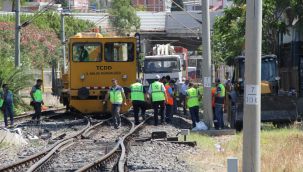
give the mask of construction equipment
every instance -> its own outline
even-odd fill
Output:
[[[110,88],[112,84],[112,80],[115,79],[118,81],[119,85],[123,87],[126,95],[128,104],[121,107],[121,112],[127,112],[131,105],[129,98],[130,91],[129,86],[135,82],[136,78],[137,52],[136,54],[138,40],[134,37],[125,37],[111,36],[105,37],[99,33],[89,32],[82,33],[79,33],[69,38],[68,47],[69,60],[67,73],[62,75],[58,80],[58,84],[53,86],[53,90],[60,96],[60,100],[68,109],[80,112],[84,114],[91,114],[95,113],[102,114],[110,113],[111,103],[103,104],[101,103]]]
[[[278,66],[277,57],[274,55],[266,55],[262,56],[261,75],[261,122],[271,122],[275,125],[279,126],[283,126],[288,125],[292,123],[297,120],[298,114],[296,106],[297,97],[295,93],[291,91],[284,91],[280,90],[279,85],[280,78],[278,75]],[[243,126],[243,120],[244,86],[245,56],[239,56],[235,58],[235,66],[232,80],[232,84],[230,88],[227,88],[227,96],[226,101],[228,116],[228,120],[230,127],[239,130],[241,130]]]

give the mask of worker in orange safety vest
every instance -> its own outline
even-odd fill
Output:
[[[174,96],[173,87],[173,81],[171,81],[165,85],[166,95],[167,95],[166,102],[166,113],[165,111],[166,121],[167,123],[171,123],[173,116],[173,112],[172,114],[173,110],[174,101],[173,96]]]

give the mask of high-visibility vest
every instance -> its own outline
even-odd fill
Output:
[[[112,87],[110,90],[110,102],[113,104],[122,104],[123,100],[122,93],[122,87],[118,86],[115,88]]]
[[[4,100],[2,98],[2,94],[0,92],[0,109],[3,105]]]
[[[163,83],[158,82],[160,81],[156,81],[152,83],[151,88],[152,100],[153,102],[158,101],[164,101],[165,99],[165,94],[163,89],[162,91]]]
[[[187,105],[189,108],[196,106],[199,106],[198,94],[198,90],[192,87],[193,88],[191,88],[187,90],[187,94],[188,98]]]
[[[203,89],[204,91],[203,86],[198,86],[198,88],[197,89],[200,95],[203,95]]]
[[[131,99],[132,101],[136,100],[140,101],[144,101],[144,97],[143,86],[142,84],[137,82],[138,83],[135,83],[130,86],[131,92]]]
[[[220,83],[219,85],[218,83],[218,88],[219,86],[221,90],[220,94],[217,94],[217,96],[221,97],[225,97],[225,89],[224,85]]]
[[[225,93],[225,89],[224,85],[220,83],[219,85],[218,83],[217,89],[220,88],[220,92],[219,94],[216,90],[215,104],[224,104]]]
[[[42,102],[43,100],[42,96],[42,92],[41,89],[36,89],[34,93],[33,92],[34,101],[38,102]]]
[[[171,105],[173,105],[173,98],[170,94],[168,90],[171,88],[169,84],[167,85],[165,85],[166,92],[167,98],[166,104]]]

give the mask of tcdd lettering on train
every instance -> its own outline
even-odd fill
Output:
[[[112,68],[112,66],[96,66],[97,70],[111,70]]]

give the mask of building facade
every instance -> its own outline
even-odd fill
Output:
[[[159,12],[166,11],[170,10],[171,5],[171,1],[169,0],[132,0],[132,5],[136,8],[141,9],[145,11],[150,11]]]

